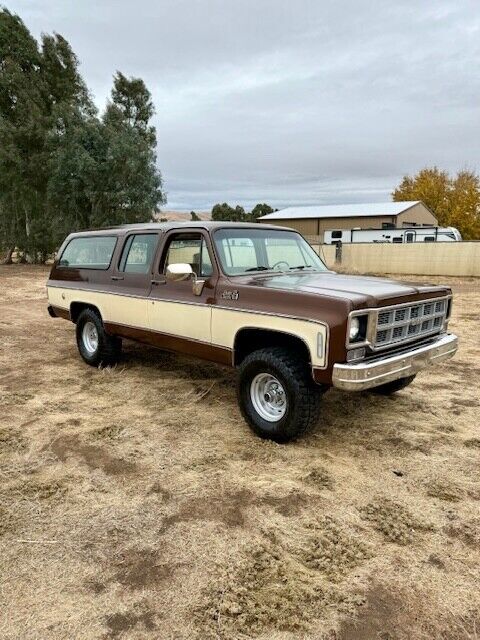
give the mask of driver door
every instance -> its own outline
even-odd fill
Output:
[[[155,332],[157,345],[188,353],[198,352],[198,345],[211,345],[211,323],[212,305],[215,300],[215,290],[218,277],[218,272],[213,256],[208,235],[204,230],[172,230],[166,236],[156,273],[153,278],[148,309],[150,331]],[[199,280],[204,280],[203,289],[199,296],[194,293],[192,279],[181,281],[170,281],[165,278],[167,266],[178,263],[189,264]]]

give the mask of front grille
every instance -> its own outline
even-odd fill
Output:
[[[442,331],[448,310],[447,298],[435,301],[428,301],[400,306],[387,310],[379,311],[377,318],[377,325],[375,336],[374,348],[384,348],[388,346],[400,344],[405,341],[422,338],[427,335]]]

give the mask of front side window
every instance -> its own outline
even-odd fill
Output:
[[[152,262],[156,247],[158,237],[157,234],[139,234],[129,236],[125,244],[119,266],[119,271],[130,273],[146,274],[150,272]]]
[[[257,271],[279,271],[284,272],[307,269],[318,271],[327,271],[326,267],[312,248],[299,234],[295,232],[265,229],[245,228],[240,229],[226,228],[215,231],[214,238],[215,246],[225,273],[232,276]]]
[[[196,275],[202,277],[208,277],[212,275],[213,269],[211,260],[205,240],[202,234],[190,233],[173,235],[168,247],[163,266],[164,274],[169,265],[178,263],[189,264]]]
[[[117,240],[116,236],[86,236],[74,238],[70,241],[63,252],[58,263],[59,267],[64,267],[107,270],[110,264]]]

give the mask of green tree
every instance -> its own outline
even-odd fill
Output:
[[[480,179],[475,173],[467,171],[460,171],[457,175],[452,177],[446,172],[434,167],[423,169],[413,176],[404,176],[401,183],[394,191],[392,195],[394,201],[421,200],[435,213],[440,226],[454,226],[458,228],[464,239],[480,239]]]
[[[143,81],[137,78],[128,79],[119,72],[114,78],[111,101],[108,105],[103,120],[109,149],[105,169],[105,183],[103,207],[105,212],[105,225],[114,222],[134,222],[151,220],[153,215],[165,201],[162,189],[162,177],[157,167],[156,146],[156,132],[150,121],[154,113],[154,109],[150,94]]]
[[[102,189],[106,181],[105,177],[108,151],[108,144],[102,123],[96,118],[92,118],[87,121],[80,121],[77,126],[69,127],[56,146],[51,158],[48,197],[49,207],[53,214],[53,226],[57,232],[53,240],[54,245],[58,244],[68,231],[74,229],[82,229],[98,226],[99,213],[103,208],[104,193]]]
[[[46,178],[45,166],[46,124],[47,113],[44,87],[41,71],[41,55],[36,42],[19,17],[12,14],[6,9],[0,9],[0,234],[0,244],[8,250],[17,244],[23,248],[32,248],[37,226],[37,219],[41,214],[45,192]]]
[[[44,82],[48,90],[47,103],[50,113],[53,117],[52,125],[61,128],[67,126],[73,114],[79,117],[93,117],[97,112],[86,85],[78,70],[79,62],[69,43],[60,34],[48,35],[44,34],[42,38],[41,57],[41,71]]]
[[[122,106],[124,99],[120,90],[115,83],[111,101],[102,120],[95,117],[81,120],[78,125],[70,127],[59,143],[53,157],[48,201],[56,212],[56,227],[64,235],[65,231],[59,219],[64,209],[70,213],[65,222],[69,228],[83,228],[148,221],[164,201],[161,176],[156,166],[155,143],[155,131],[147,122],[138,118],[132,119]],[[132,85],[140,87],[142,94],[137,99],[143,103],[146,90],[143,84],[133,80]],[[134,101],[134,95],[130,91],[130,99]],[[122,80],[122,88],[127,88]]]
[[[111,94],[111,100],[108,105],[104,118],[104,122],[113,127],[129,126],[143,136],[150,146],[156,146],[156,135],[155,130],[151,123],[151,119],[154,114],[154,106],[149,92],[143,80],[139,78],[128,78],[118,71],[114,77],[114,83]]]
[[[151,96],[142,79],[125,77],[121,72],[115,75],[111,97],[103,117],[99,118],[86,86],[78,70],[79,63],[68,42],[60,35],[43,35],[40,48],[19,17],[4,9],[0,9],[0,249],[8,251],[16,246],[34,259],[42,259],[57,246],[66,233],[79,228],[149,220],[164,200],[161,176],[156,165],[156,133],[151,121],[154,111]]]
[[[238,205],[234,208],[226,203],[219,203],[213,206],[211,214],[211,219],[215,221],[229,221],[242,222],[246,220],[246,215],[245,211],[242,207]]]
[[[250,219],[253,221],[257,221],[259,217],[273,213],[274,209],[266,203],[258,203],[252,210],[250,214]]]

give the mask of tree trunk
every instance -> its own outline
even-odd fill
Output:
[[[10,265],[13,263],[12,259],[12,255],[14,251],[14,247],[8,249],[5,257],[1,263],[1,264],[6,265]]]
[[[25,231],[27,240],[29,239],[30,235],[30,223],[28,211],[26,207],[25,208]]]

